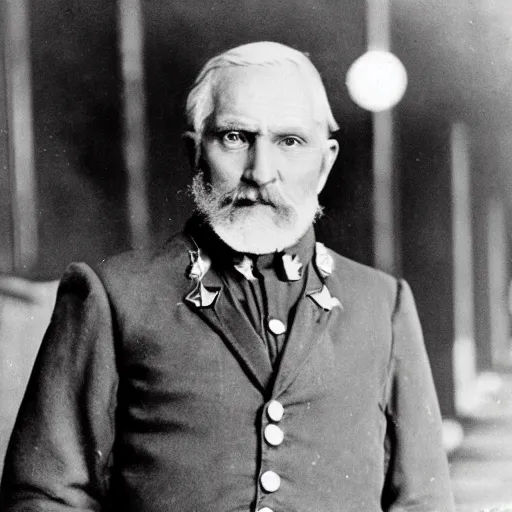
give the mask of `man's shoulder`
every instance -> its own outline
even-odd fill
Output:
[[[159,246],[155,247],[128,250],[114,255],[104,259],[99,264],[95,265],[95,269],[101,274],[144,274],[155,270],[159,268],[164,267],[172,271],[178,269],[178,262],[182,260],[188,262],[188,251],[193,248],[190,239],[183,233],[177,233],[171,237],[164,243]],[[181,269],[183,273],[185,269]]]
[[[398,280],[393,276],[380,270],[354,260],[339,254],[333,250],[328,248],[329,252],[334,260],[334,269],[333,276],[339,286],[343,288],[345,292],[349,291],[353,296],[374,297],[378,296],[381,300],[385,300],[391,304],[395,303],[398,285]]]
[[[168,290],[172,289],[181,290],[188,281],[186,277],[187,271],[190,261],[189,251],[193,249],[192,241],[183,233],[178,233],[170,238],[163,244],[155,248],[133,249],[111,256],[92,266],[92,270],[98,277],[111,296],[116,296],[120,294],[148,294],[152,290],[156,290],[163,286]]]
[[[349,258],[340,254],[329,248],[328,249],[335,262],[335,269],[339,272],[352,274],[360,278],[364,279],[381,281],[383,284],[388,286],[393,284],[396,280],[396,278],[389,274],[383,271],[368,265]]]

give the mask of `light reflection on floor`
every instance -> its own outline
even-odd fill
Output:
[[[461,446],[451,455],[450,462],[452,481],[458,512],[512,512],[512,374],[500,375],[502,384],[484,397],[471,415],[461,421],[465,432],[465,436]]]

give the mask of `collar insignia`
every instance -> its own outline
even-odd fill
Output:
[[[244,256],[240,259],[236,260],[234,264],[234,268],[246,278],[247,280],[251,281],[256,279],[253,273],[253,266],[254,264],[251,258],[246,255],[242,255]]]
[[[188,270],[187,277],[195,282],[196,284],[190,293],[184,298],[198,308],[206,308],[212,306],[220,293],[220,288],[208,288],[203,285],[202,280],[211,267],[211,259],[198,248],[197,251],[189,251],[190,263]]]
[[[331,311],[334,307],[339,307],[343,309],[341,302],[337,298],[332,296],[328,290],[327,286],[323,285],[321,290],[316,292],[309,293],[308,296],[322,308],[327,311]]]
[[[282,255],[282,263],[284,272],[288,281],[297,281],[301,279],[303,265],[300,262],[298,255],[291,255],[286,253]]]
[[[196,280],[200,282],[208,271],[211,265],[211,261],[206,254],[202,254],[200,248],[196,251],[189,251],[190,263],[188,274],[188,279]]]
[[[199,281],[197,285],[185,298],[185,299],[193,303],[196,307],[201,308],[206,308],[212,306],[217,298],[220,292],[220,290],[216,288],[207,288]]]
[[[334,267],[334,261],[332,257],[329,253],[324,244],[316,241],[315,248],[315,263],[318,270],[322,277],[325,278],[332,274]]]

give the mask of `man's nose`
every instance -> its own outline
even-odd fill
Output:
[[[258,186],[263,187],[275,181],[277,176],[277,171],[275,167],[275,162],[273,156],[273,148],[270,142],[260,138],[256,138],[250,149],[246,168],[244,174],[244,179],[249,182]]]

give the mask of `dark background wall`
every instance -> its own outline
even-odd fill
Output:
[[[117,46],[115,2],[91,1],[34,0],[31,4],[31,35],[36,176],[38,188],[40,250],[37,266],[30,274],[43,279],[57,278],[71,260],[93,261],[127,247],[127,224],[125,216],[125,174],[123,168],[121,148],[121,80]]]

